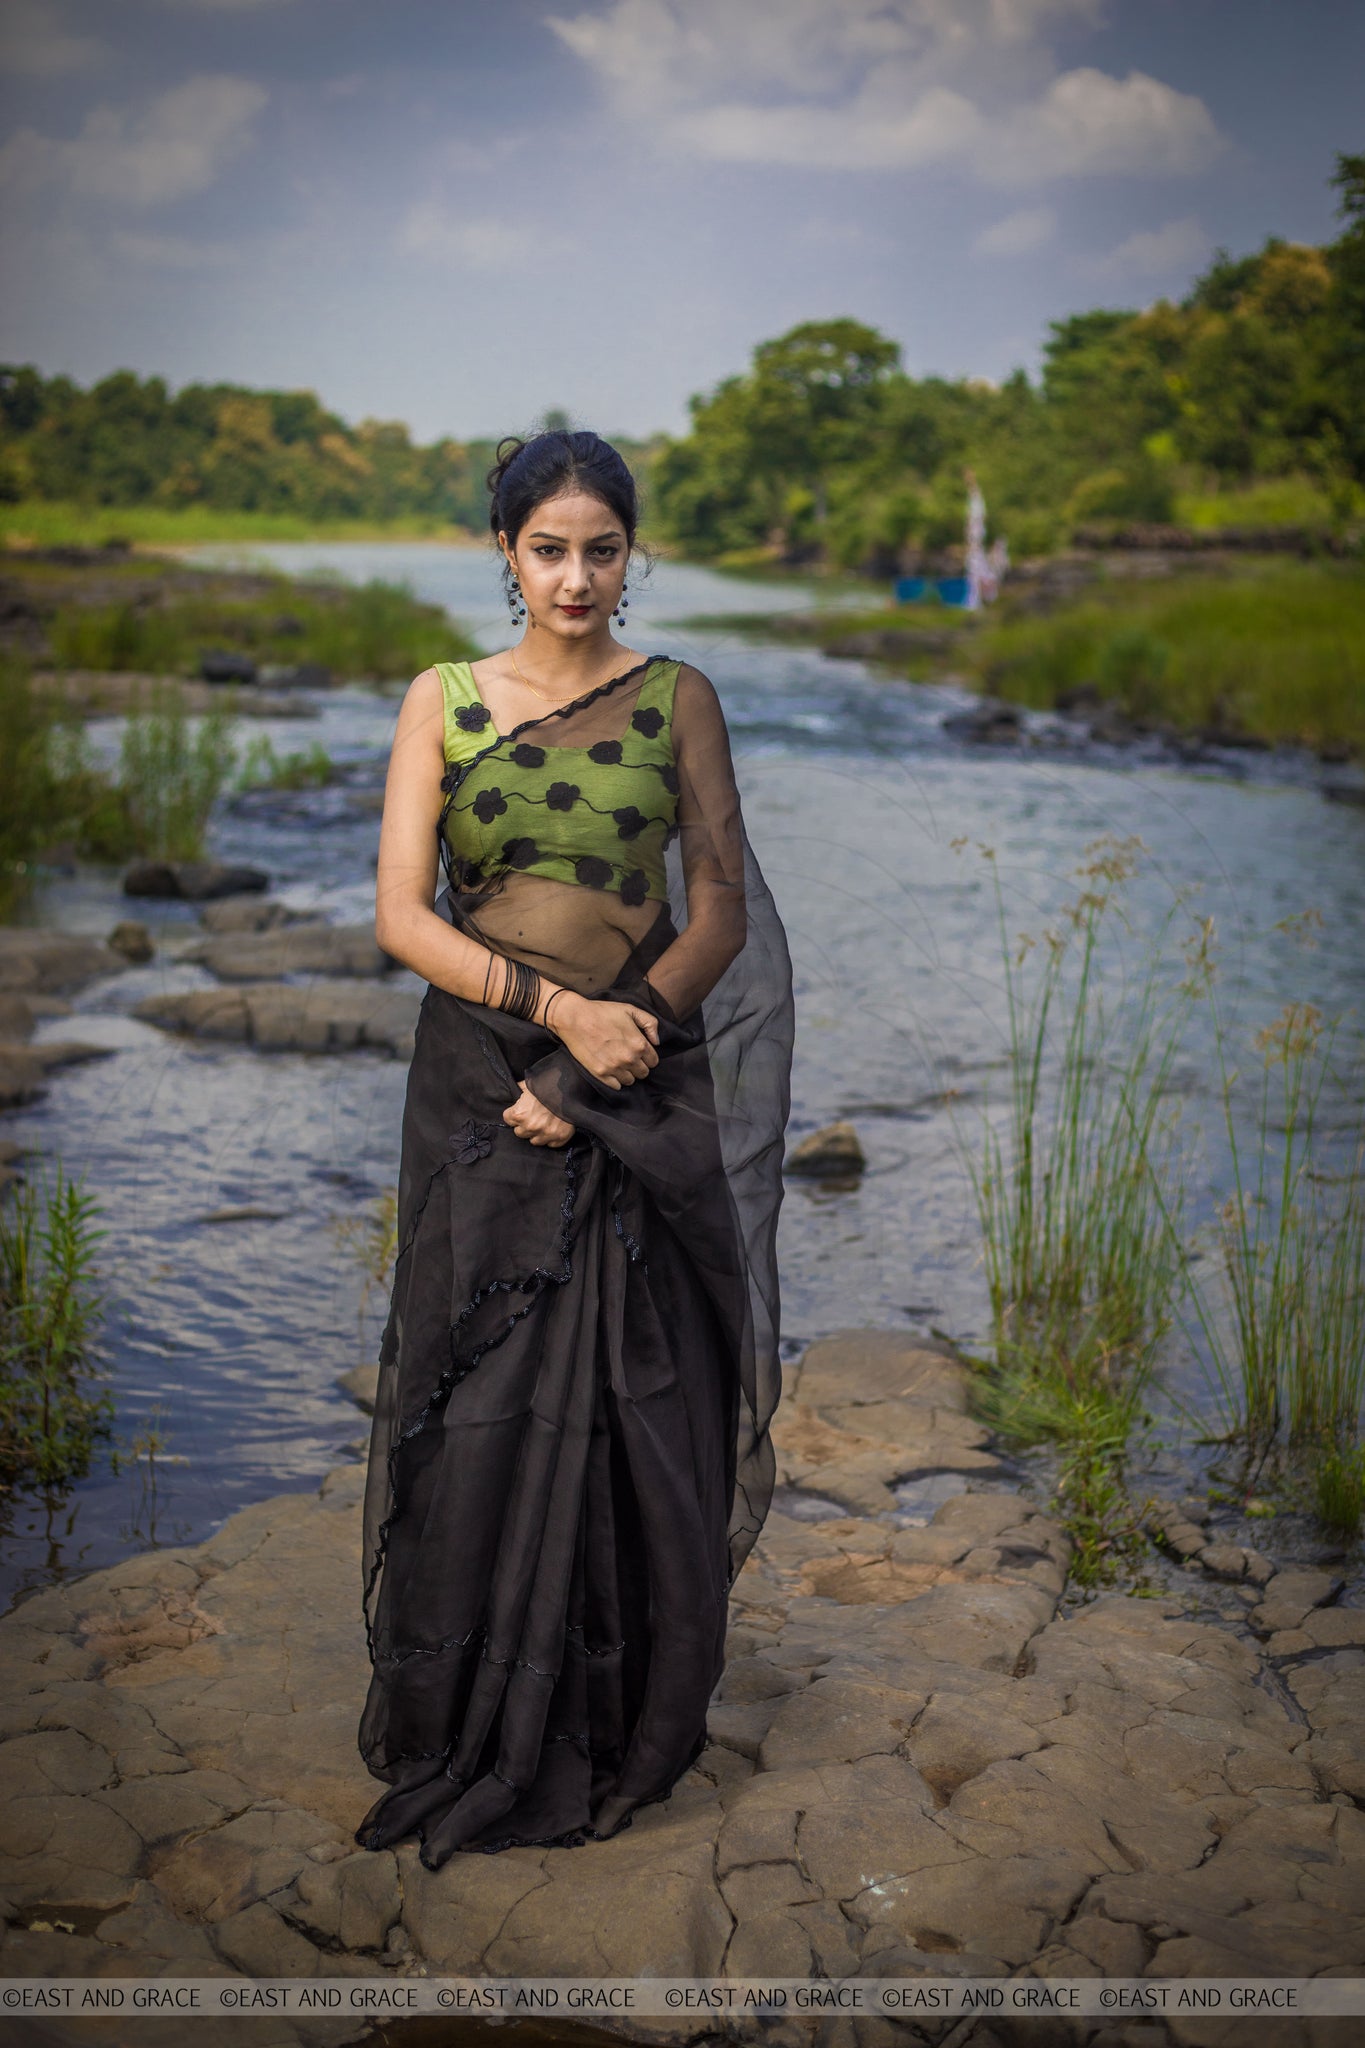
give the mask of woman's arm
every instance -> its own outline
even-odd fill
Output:
[[[451,927],[433,908],[438,869],[437,827],[444,799],[443,698],[439,674],[430,668],[411,683],[400,709],[387,774],[376,884],[376,940],[383,950],[439,988],[468,1001],[501,1006],[512,975],[504,958]],[[608,1087],[628,1086],[656,1065],[657,1022],[648,1012],[631,1005],[592,1003],[565,989],[553,1012],[553,1027],[575,1058]],[[542,976],[533,1020],[543,1023],[545,1008],[561,987]]]

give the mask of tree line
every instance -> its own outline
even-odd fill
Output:
[[[1001,384],[906,375],[894,340],[851,318],[805,323],[755,349],[750,369],[691,401],[691,430],[680,439],[617,443],[646,479],[652,529],[690,554],[708,558],[766,551],[884,574],[961,537],[964,465],[978,471],[994,520],[1018,554],[1042,551],[1090,520],[1170,520],[1179,490],[1236,493],[1267,479],[1302,478],[1339,526],[1355,515],[1365,480],[1365,155],[1338,155],[1334,177],[1344,232],[1325,248],[1270,239],[1259,253],[1236,259],[1221,251],[1184,299],[1135,311],[1095,309],[1052,323],[1038,381],[1019,369]],[[172,394],[164,379],[119,371],[87,389],[29,366],[0,366],[0,502],[47,500],[98,506],[158,506],[380,522],[412,518],[484,531],[491,441],[415,443],[399,422],[346,423],[310,392],[195,384]]]
[[[1019,369],[1002,384],[906,375],[896,342],[851,318],[805,323],[756,349],[750,369],[691,402],[691,431],[665,445],[652,468],[653,512],[669,538],[694,554],[712,557],[778,547],[786,555],[885,573],[961,538],[964,465],[976,469],[997,526],[1023,554],[1053,545],[1083,521],[1170,521],[1179,490],[1236,493],[1269,479],[1304,478],[1338,524],[1353,516],[1365,478],[1365,155],[1340,155],[1333,177],[1345,230],[1326,248],[1269,239],[1259,253],[1236,259],[1221,251],[1179,304],[1163,300],[1143,311],[1096,309],[1052,323],[1037,383]]]

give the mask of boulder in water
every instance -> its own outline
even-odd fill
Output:
[[[178,861],[145,859],[131,863],[123,878],[123,893],[128,896],[164,899],[202,900],[265,891],[269,885],[269,874],[252,866],[206,861]]]
[[[814,1132],[794,1146],[785,1163],[785,1171],[790,1174],[826,1178],[861,1174],[866,1166],[866,1158],[852,1122],[840,1121]]]

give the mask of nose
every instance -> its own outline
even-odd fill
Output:
[[[586,595],[590,588],[589,564],[585,555],[567,553],[564,559],[563,580],[565,594],[571,598]]]

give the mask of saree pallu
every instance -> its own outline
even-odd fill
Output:
[[[365,1507],[367,1637],[373,1669],[359,1737],[367,1767],[389,1787],[356,1832],[372,1848],[416,1832],[430,1868],[456,1850],[567,1842],[614,1833],[638,1806],[665,1797],[703,1749],[707,1708],[723,1668],[728,1588],[762,1524],[773,1484],[768,1425],[778,1397],[775,1238],[791,1027],[790,982],[780,924],[745,840],[749,938],[701,1005],[681,1022],[644,976],[686,923],[686,889],[675,855],[670,862],[670,896],[600,1000],[631,1000],[660,1017],[660,1062],[647,1079],[615,1092],[596,1081],[542,1028],[429,987],[421,1009],[404,1117],[395,1281],[383,1342]],[[576,1132],[565,1148],[532,1147],[501,1121],[523,1078]],[[472,926],[478,904],[452,891],[443,914]]]

